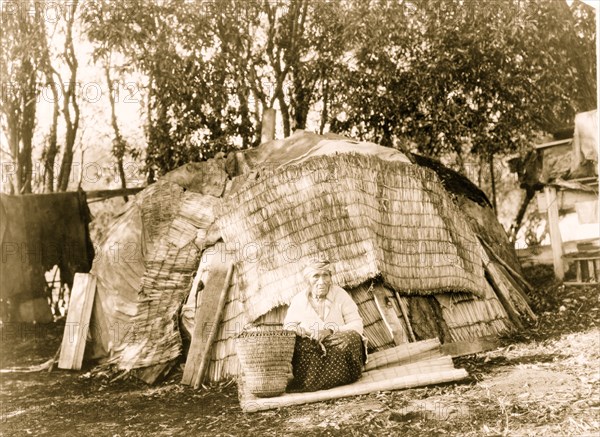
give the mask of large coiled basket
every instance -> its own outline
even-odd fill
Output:
[[[295,332],[281,329],[270,329],[266,330],[245,331],[236,338],[236,351],[241,365],[243,382],[246,391],[258,397],[269,397],[278,396],[283,394],[292,375],[291,363],[295,344]]]

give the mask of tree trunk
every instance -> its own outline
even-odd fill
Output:
[[[36,111],[37,86],[36,81],[36,71],[31,63],[28,59],[24,64],[24,69],[27,75],[28,79],[26,83],[26,88],[23,93],[23,109],[20,129],[21,147],[18,160],[18,190],[20,194],[28,193],[32,193],[32,146],[33,132],[35,127]]]
[[[154,125],[152,109],[152,101],[154,97],[154,93],[153,89],[155,80],[153,75],[149,73],[148,84],[148,95],[146,104],[146,108],[147,116],[146,114],[147,121],[145,129],[146,138],[148,144],[152,144],[153,136],[153,125]],[[156,179],[154,167],[150,164],[150,157],[148,154],[148,148],[146,152],[147,183],[148,185],[155,182]]]
[[[527,186],[525,196],[517,214],[511,227],[510,235],[509,236],[510,240],[513,244],[516,240],[517,235],[520,228],[526,211],[529,204],[535,195],[535,189]]]
[[[478,180],[477,184],[479,188],[483,189],[483,174],[485,161],[483,156],[479,155],[478,177]]]
[[[58,102],[58,95],[55,84],[50,86],[53,88],[54,104],[52,123],[48,139],[48,144],[44,154],[45,182],[45,192],[54,192],[55,166],[56,156],[58,152],[57,137],[57,127],[60,110]]]
[[[282,90],[280,90],[278,100],[282,116],[283,125],[284,131],[284,137],[290,136],[291,132],[291,127],[289,109],[287,103],[285,102],[285,98],[284,94]]]
[[[52,122],[47,141],[47,146],[43,154],[43,161],[45,172],[44,180],[45,192],[54,192],[55,172],[55,167],[56,155],[58,154],[57,133],[58,120],[60,113],[58,86],[54,80],[54,74],[47,64],[44,69],[48,85],[52,91],[53,101],[53,107]]]
[[[46,79],[46,83],[52,92],[53,104],[53,109],[52,120],[46,146],[42,156],[45,173],[44,176],[44,192],[54,192],[55,174],[55,163],[58,152],[57,136],[58,126],[58,121],[60,114],[59,95],[57,82],[55,80],[55,75],[61,82],[61,77],[52,66],[50,58],[50,52],[46,33],[45,20],[38,20],[41,27],[40,43],[42,60],[40,65]]]
[[[294,129],[305,129],[309,112],[312,93],[312,87],[309,87],[306,78],[304,79],[296,73],[294,76],[294,85],[292,107],[294,122]]]
[[[105,77],[107,82],[109,102],[111,109],[111,123],[114,134],[112,152],[117,161],[117,166],[121,183],[121,188],[125,190],[127,187],[123,161],[127,146],[126,142],[122,136],[117,122],[114,90],[110,73],[110,61],[108,58],[105,62]],[[123,198],[125,202],[128,202],[128,196],[125,194]]]
[[[319,134],[322,136],[327,122],[328,116],[329,91],[329,82],[325,79],[323,83],[322,99],[323,109],[321,115],[319,130]]]
[[[494,155],[493,153],[489,153],[488,161],[490,173],[491,190],[492,198],[492,204],[494,212],[497,216],[497,201],[495,181],[494,164]]]
[[[70,80],[63,96],[64,100],[63,111],[66,123],[65,149],[61,165],[57,190],[63,192],[67,190],[72,168],[73,156],[73,150],[78,130],[80,113],[76,92],[77,84],[77,76],[78,64],[74,48],[72,30],[77,4],[76,2],[71,4],[71,9],[68,18],[65,38],[64,55],[65,59],[70,71]]]
[[[275,109],[269,108],[264,111],[262,119],[261,132],[261,144],[273,140],[275,137],[276,113]]]

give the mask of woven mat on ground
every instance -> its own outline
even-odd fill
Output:
[[[335,270],[333,281],[343,287],[353,287],[379,275],[394,288],[407,293],[428,294],[443,291],[461,291],[480,294],[485,283],[479,244],[469,225],[439,182],[434,172],[408,163],[384,161],[374,156],[352,154],[312,157],[299,165],[276,169],[270,167],[248,176],[225,201],[218,222],[227,248],[235,248],[242,299],[249,318],[253,320],[276,306],[286,303],[306,285],[301,271],[309,260],[323,256],[331,260]]]

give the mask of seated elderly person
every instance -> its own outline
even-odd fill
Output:
[[[332,284],[330,263],[325,261],[308,264],[303,273],[309,284],[306,291],[301,292],[292,299],[284,323],[285,329],[295,330],[297,335],[292,363],[294,378],[288,388],[289,391],[313,391],[326,389],[354,382],[360,377],[366,357],[365,349],[363,345],[363,322],[358,312],[358,307],[344,289]]]

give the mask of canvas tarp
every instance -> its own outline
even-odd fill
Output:
[[[71,286],[75,272],[89,272],[94,256],[94,248],[90,238],[88,226],[90,215],[84,192],[66,192],[64,193],[13,195],[0,194],[0,242],[2,249],[2,261],[0,265],[0,296],[4,304],[11,302],[8,312],[14,314],[18,309],[18,303],[42,296],[46,285],[44,274],[55,265],[59,267],[62,282]]]
[[[333,134],[319,135],[301,130],[296,130],[293,135],[282,140],[273,140],[263,144],[257,148],[246,151],[245,156],[252,168],[260,166],[273,170],[279,167],[296,164],[300,164],[308,159],[318,156],[334,156],[340,154],[355,153],[363,155],[375,156],[382,160],[411,163],[405,154],[398,150],[369,142],[359,141]]]
[[[597,174],[598,157],[598,116],[597,110],[577,114],[575,118],[575,127],[573,141],[573,165],[572,172],[576,172],[578,167],[585,164],[587,161],[591,163],[592,170]]]

